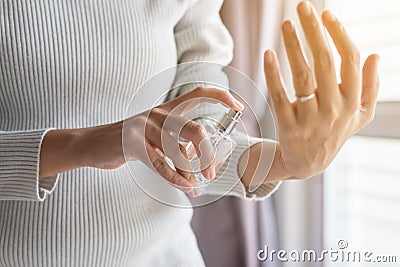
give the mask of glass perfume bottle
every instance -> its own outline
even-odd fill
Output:
[[[229,156],[237,145],[237,143],[229,136],[235,128],[239,121],[239,119],[243,112],[230,109],[217,121],[210,118],[205,117],[201,117],[193,119],[195,121],[201,124],[205,129],[208,135],[214,150],[214,158],[216,165],[216,169],[218,169],[222,166],[224,162]],[[187,152],[192,169],[194,174],[195,174],[198,185],[200,188],[206,186],[213,181],[208,180],[202,175],[200,166],[200,162],[198,158],[193,144],[189,142],[186,147]]]

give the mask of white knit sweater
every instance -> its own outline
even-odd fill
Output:
[[[192,61],[210,61],[227,64],[231,61],[232,41],[218,15],[222,0],[112,0],[36,0],[25,1],[11,0],[0,0],[0,266],[41,266],[204,266],[190,224],[192,210],[175,208],[156,201],[143,192],[134,182],[126,166],[110,171],[88,168],[83,168],[38,180],[39,157],[42,139],[49,129],[86,127],[108,123],[123,119],[129,100],[142,83],[156,73],[174,64]],[[229,169],[209,193],[214,194],[225,193],[226,189],[233,185],[230,195],[249,198],[269,196],[277,184],[264,185],[253,194],[247,193],[234,167]],[[236,166],[242,152],[260,139],[237,135],[238,146],[230,158]],[[176,75],[177,80],[190,76],[183,67]],[[154,94],[160,95],[170,88],[167,84],[162,88],[155,88]],[[186,198],[185,194],[176,190],[176,198]],[[209,105],[209,113],[216,111]]]

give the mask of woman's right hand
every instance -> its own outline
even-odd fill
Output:
[[[65,130],[56,130],[48,132],[42,144],[40,171],[40,177],[45,177],[71,168],[66,166],[58,169],[50,165],[57,157],[50,145],[57,146],[64,131],[76,131],[72,134],[75,146],[79,152],[71,156],[80,160],[72,168],[88,166],[103,169],[114,169],[119,167],[127,161],[139,160],[145,164],[177,188],[194,196],[198,196],[200,192],[197,187],[196,179],[193,173],[187,157],[185,148],[171,134],[182,137],[193,143],[200,161],[201,173],[208,179],[213,179],[215,175],[214,152],[206,133],[201,125],[182,116],[205,102],[223,104],[228,107],[239,110],[243,109],[243,105],[236,100],[230,93],[219,89],[209,88],[197,88],[190,92],[142,113],[136,115],[125,120],[111,124],[81,129]],[[170,158],[174,164],[175,170],[165,161],[164,156]],[[46,168],[53,169],[53,173],[46,173]]]

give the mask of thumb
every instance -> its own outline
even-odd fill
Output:
[[[375,54],[368,56],[363,67],[362,76],[362,87],[361,104],[362,108],[363,108],[369,112],[374,112],[377,98],[378,94],[379,83],[378,70],[379,56]]]

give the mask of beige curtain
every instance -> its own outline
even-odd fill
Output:
[[[271,49],[278,50],[280,43],[280,35],[279,26],[282,16],[282,7],[283,1],[277,0],[253,0],[249,1],[243,0],[226,0],[221,12],[221,16],[225,24],[231,33],[235,43],[234,57],[231,66],[242,72],[253,80],[262,91],[266,92],[265,80],[263,70],[263,54],[266,49]],[[266,108],[262,101],[255,99],[257,95],[243,87],[241,93],[247,101],[249,101],[255,112],[258,116],[264,114]],[[251,135],[259,135],[256,125],[246,125]]]
[[[272,263],[262,263],[257,260],[256,252],[267,244],[275,248],[279,247],[277,233],[277,229],[272,200],[268,199],[262,202],[251,202],[231,197],[226,197],[208,206],[195,209],[192,225],[197,237],[199,245],[207,266],[228,266],[232,267],[259,266],[280,266],[280,262]],[[233,37],[235,45],[234,58],[231,65],[249,77],[266,93],[266,88],[263,73],[263,53],[268,48],[277,49],[279,45],[279,26],[282,15],[281,0],[225,0],[221,13],[221,17]],[[240,94],[247,100],[257,115],[263,115],[266,108],[264,102],[256,99],[254,92],[241,88]],[[250,110],[246,110],[244,114],[244,121],[250,122],[246,126],[249,133],[256,136],[260,135],[259,128],[253,120],[246,120],[246,117],[250,117]],[[265,118],[263,125],[271,126],[271,118]]]
[[[322,178],[318,177],[301,183],[291,182],[285,182],[274,196],[262,202],[251,202],[230,197],[226,197],[208,206],[195,209],[192,224],[207,266],[251,267],[256,266],[290,266],[277,261],[273,262],[258,262],[256,255],[257,251],[267,245],[272,249],[304,249],[309,248],[322,249]],[[286,18],[290,18],[296,21],[296,6],[299,0],[225,0],[221,13],[221,17],[232,35],[235,45],[234,59],[231,65],[248,76],[266,93],[266,88],[263,71],[263,54],[266,49],[273,49],[277,52],[285,78],[289,95],[293,96],[290,79],[290,72],[282,42],[280,30],[280,24]],[[257,100],[251,92],[242,87],[241,95],[249,102],[257,116],[263,117],[261,123],[262,137],[273,137],[273,121],[266,111],[265,102]],[[246,127],[251,135],[260,135],[259,128],[252,120]],[[310,0],[318,11],[322,11],[325,4],[324,0]],[[244,115],[244,120],[250,116],[247,109]],[[310,53],[305,50],[308,58]]]

